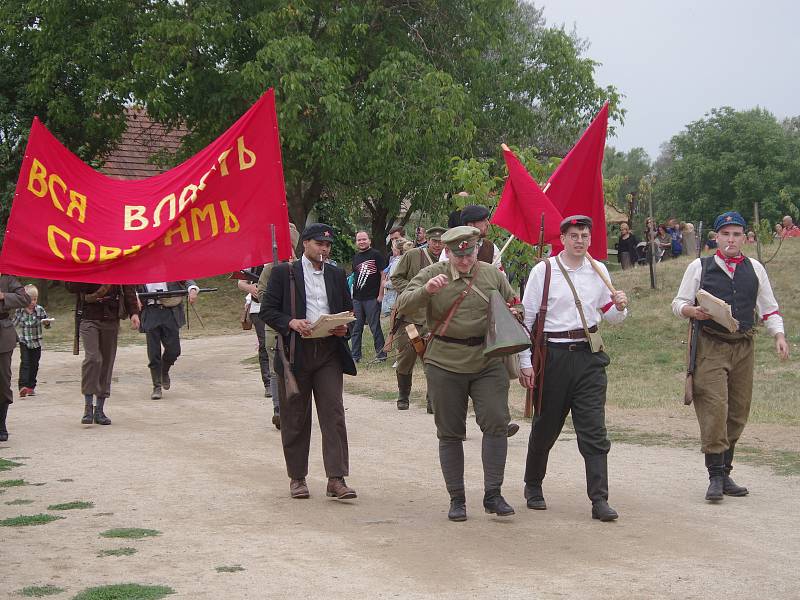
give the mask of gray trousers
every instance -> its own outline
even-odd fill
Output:
[[[257,313],[250,313],[250,318],[257,336],[258,342],[258,350],[259,364],[261,376],[265,389],[270,389],[272,393],[272,401],[275,412],[279,411],[279,394],[276,374],[269,358],[271,352],[274,357],[276,342],[276,333],[271,328],[267,327]]]
[[[357,361],[362,358],[362,336],[365,323],[368,324],[373,335],[376,357],[386,358],[386,353],[382,350],[385,343],[380,321],[380,315],[381,305],[376,299],[366,300],[359,300],[353,299],[354,314],[356,318],[351,339],[352,358]]]

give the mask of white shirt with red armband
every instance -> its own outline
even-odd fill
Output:
[[[779,311],[779,306],[770,284],[767,273],[763,265],[755,259],[749,258],[758,279],[758,293],[756,301],[756,310],[770,335],[774,336],[780,333],[784,333],[783,319]],[[681,312],[684,306],[694,306],[696,294],[700,287],[701,269],[701,259],[692,260],[685,272],[676,296],[672,302],[672,309],[674,314],[679,317],[683,317]],[[733,279],[735,272],[736,265],[726,266],[725,261],[715,254],[713,259],[724,273]]]
[[[610,323],[620,323],[627,317],[627,309],[619,311],[613,303],[609,289],[593,268],[588,258],[584,258],[583,263],[577,269],[571,269],[561,260],[572,282],[581,301],[588,328],[598,325],[602,319]],[[551,278],[548,297],[548,308],[544,326],[544,332],[562,332],[582,329],[583,325],[569,285],[553,257],[547,259],[551,265]],[[543,260],[533,268],[527,282],[522,302],[525,312],[525,324],[530,330],[540,307],[545,274],[545,266]],[[529,350],[520,353],[520,367],[525,368],[531,367],[531,354]],[[548,336],[548,340],[557,343],[566,343],[586,340],[586,338],[552,338]],[[610,281],[607,269],[601,262],[597,264]]]

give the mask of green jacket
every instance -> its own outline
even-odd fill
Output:
[[[515,298],[514,291],[503,273],[490,265],[477,263],[469,274],[460,274],[450,262],[439,262],[420,271],[412,280],[397,300],[398,313],[408,314],[425,309],[427,326],[431,332],[446,316],[457,297],[467,286],[470,279],[475,276],[473,287],[457,309],[444,335],[448,337],[464,339],[485,336],[488,328],[488,299],[492,291],[496,290],[509,302]],[[453,372],[474,373],[482,371],[493,361],[499,361],[499,358],[485,358],[483,354],[484,345],[468,346],[431,338],[423,361]],[[446,274],[450,280],[448,285],[432,296],[425,291],[427,281],[440,274]]]
[[[432,257],[426,248],[415,248],[404,253],[394,270],[391,276],[391,283],[399,296],[407,287],[413,278],[425,267],[436,263],[438,259]],[[415,311],[401,313],[398,309],[397,318],[408,323],[421,324],[425,322],[426,315],[424,306]]]

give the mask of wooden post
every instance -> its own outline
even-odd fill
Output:
[[[758,227],[760,226],[759,210],[759,206],[758,202],[754,202],[754,219],[755,221],[754,226],[754,230],[758,231]],[[760,237],[756,234],[757,257],[759,262],[763,264],[762,260],[761,245],[761,241]]]

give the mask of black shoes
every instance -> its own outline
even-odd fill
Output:
[[[515,435],[519,430],[520,428],[518,424],[511,422],[513,423],[509,423],[507,430],[507,437],[511,437]]]
[[[103,410],[104,406],[105,398],[97,398],[97,403],[95,407],[94,412],[93,418],[95,424],[104,425],[109,425],[113,422],[105,415]]]
[[[724,499],[724,478],[725,474],[724,467],[724,453],[709,453],[705,455],[705,462],[709,475],[709,485],[705,497],[706,500],[712,502],[718,502]]]
[[[546,510],[547,508],[543,493],[541,484],[526,484],[524,492],[528,509],[537,510]]]
[[[466,502],[464,497],[451,498],[450,507],[448,514],[448,519],[455,522],[467,521]]]
[[[728,496],[739,497],[747,496],[750,493],[746,487],[737,485],[727,473],[723,477],[723,494]]]
[[[514,509],[508,504],[498,490],[494,490],[485,492],[483,503],[484,508],[486,513],[491,514],[495,514],[502,517],[514,515],[515,513]]]
[[[609,506],[608,502],[604,500],[599,500],[592,503],[592,518],[597,519],[603,522],[615,521],[619,516],[615,510]]]
[[[412,385],[412,374],[406,374],[396,373],[398,388],[397,410],[409,410],[410,396]]]
[[[271,420],[276,429],[279,430],[281,429],[281,424],[280,415],[277,413],[273,414],[273,415]]]
[[[169,373],[170,366],[166,366],[162,365],[161,378],[161,383],[164,390],[169,390],[170,388],[171,382],[170,378]]]

